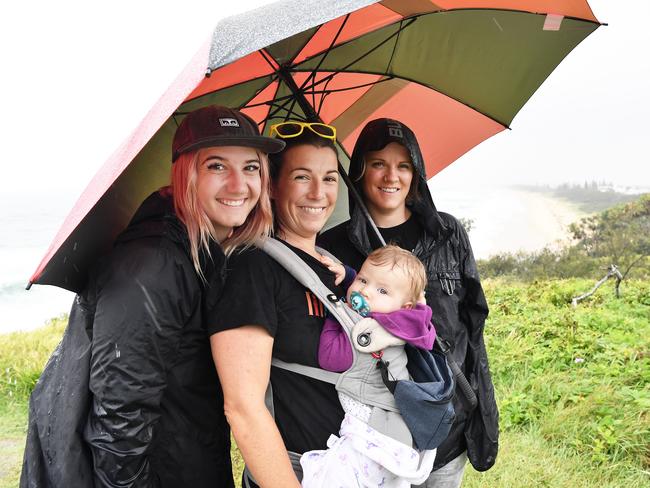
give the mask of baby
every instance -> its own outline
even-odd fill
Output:
[[[419,348],[431,350],[435,337],[435,330],[431,324],[431,310],[424,302],[424,289],[426,285],[426,274],[423,264],[411,253],[397,246],[389,245],[376,250],[369,255],[356,276],[350,276],[349,267],[345,282],[353,280],[347,289],[347,302],[364,315],[369,317],[358,322],[353,329],[350,337],[340,324],[331,318],[326,319],[321,334],[319,348],[319,365],[324,369],[337,372],[346,371],[353,365],[353,345],[360,355],[373,353],[373,357],[379,358],[383,349],[408,343]],[[346,414],[339,432],[339,437],[332,435],[328,441],[328,450],[306,452],[301,458],[303,473],[302,486],[309,488],[331,486],[359,486],[406,487],[424,482],[430,473],[435,457],[435,450],[420,452],[371,428],[368,424],[374,407],[339,391],[340,401]],[[388,372],[395,378],[407,378],[405,351],[401,348],[402,361],[392,360]],[[344,280],[345,268],[325,256],[321,261],[336,274],[338,283]],[[369,370],[371,375],[381,376],[380,370],[374,367]]]

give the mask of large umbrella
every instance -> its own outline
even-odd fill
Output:
[[[319,120],[336,125],[342,157],[350,153],[360,129],[370,119],[388,116],[403,121],[418,134],[430,178],[481,141],[507,128],[516,114],[563,58],[600,25],[585,0],[399,0],[349,0],[333,2],[318,0],[286,0],[218,22],[212,37],[130,137],[97,173],[60,230],[29,283],[52,284],[77,292],[85,283],[88,266],[107,250],[147,194],[168,183],[171,139],[183,114],[211,103],[238,107],[258,121],[263,132],[272,123],[287,119]]]

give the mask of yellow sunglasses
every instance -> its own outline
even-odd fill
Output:
[[[332,126],[323,123],[311,122],[288,121],[276,124],[275,124],[270,127],[270,137],[278,136],[279,138],[286,139],[300,136],[303,132],[305,128],[307,128],[317,135],[321,137],[335,141],[336,139],[336,128]]]

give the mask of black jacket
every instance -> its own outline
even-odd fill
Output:
[[[369,123],[360,135],[351,158],[349,173],[352,181],[358,180],[363,170],[363,155],[368,151],[380,150],[391,142],[398,142],[408,149],[415,168],[414,182],[417,186],[418,197],[407,203],[423,232],[413,251],[426,266],[428,281],[426,299],[433,312],[432,320],[439,336],[450,342],[453,348],[452,358],[461,366],[477,395],[480,404],[473,412],[461,399],[463,393],[457,392],[455,402],[456,420],[446,441],[438,448],[434,470],[446,464],[466,450],[470,461],[476,470],[485,471],[494,465],[498,448],[498,415],[483,336],[484,323],[488,313],[488,308],[467,234],[460,223],[452,216],[436,210],[427,185],[424,162],[415,136],[406,126],[389,119],[379,119]],[[319,237],[318,243],[347,264],[358,269],[369,252],[380,245],[350,194],[350,220],[331,229]],[[355,184],[358,192],[362,194],[361,181]]]
[[[218,245],[211,247],[212,258],[201,259],[207,283],[200,281],[190,258],[186,229],[174,214],[171,199],[155,192],[142,205],[127,228],[119,237],[113,250],[94,270],[83,292],[76,297],[63,339],[47,365],[30,399],[30,418],[20,487],[232,487],[229,431],[223,411],[223,399],[211,356],[205,321],[206,315],[211,315],[223,283],[224,257]]]

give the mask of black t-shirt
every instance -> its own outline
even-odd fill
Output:
[[[349,220],[327,231],[318,237],[318,245],[330,252],[344,263],[358,271],[365,260],[366,257],[351,244],[347,231]],[[394,244],[406,250],[413,251],[422,237],[424,231],[415,214],[412,214],[405,222],[394,227],[386,228],[379,228],[380,233],[387,244]],[[370,236],[374,236],[374,232],[369,226],[367,230]],[[372,239],[373,242],[378,239]]]
[[[379,228],[380,233],[387,244],[393,244],[410,251],[413,252],[419,240],[422,236],[422,228],[414,214],[410,214],[412,215],[403,223],[393,227],[387,228]]]
[[[210,334],[247,325],[261,325],[274,337],[273,356],[286,362],[318,367],[318,344],[326,313],[324,305],[281,266],[263,251],[252,248],[230,258],[228,265],[228,276],[218,309],[222,312],[209,327]],[[333,385],[315,380],[298,374],[272,367],[271,372],[276,423],[288,450],[300,453],[310,450],[326,448],[326,442],[331,434],[337,433],[344,415]],[[299,249],[288,246],[316,272],[326,286],[340,297],[344,292],[334,284],[334,275],[316,259]]]

